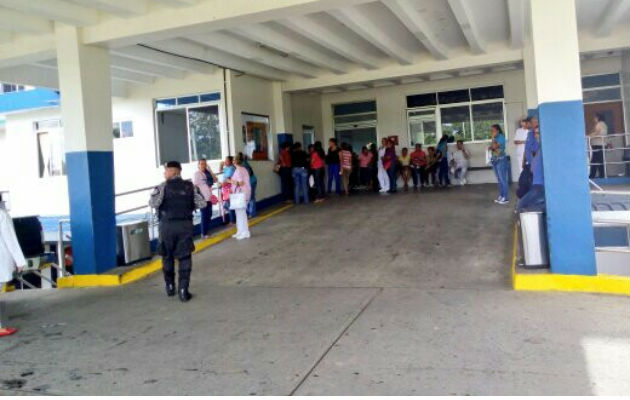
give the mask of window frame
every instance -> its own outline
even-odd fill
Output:
[[[618,75],[619,79],[619,84],[617,85],[600,86],[587,88],[582,87],[582,101],[584,105],[591,104],[601,104],[617,102],[625,103],[623,85],[624,87],[623,74],[617,72],[615,73],[610,73],[590,74],[581,76],[581,79],[595,76],[608,75]],[[584,101],[584,92],[603,90],[607,89],[620,89],[620,99],[615,99],[598,101],[594,101],[588,102]],[[625,107],[624,110],[625,113]]]
[[[185,110],[186,122],[186,143],[189,159],[187,164],[198,162],[193,159],[191,143],[191,137],[189,115],[189,109],[192,109],[211,106],[216,106],[218,110],[220,139],[221,143],[221,158],[217,159],[208,159],[207,162],[219,162],[223,160],[225,156],[229,151],[227,143],[226,118],[224,107],[222,107],[222,103],[224,94],[221,92],[204,92],[202,93],[178,95],[153,99],[154,146],[157,168],[167,161],[161,160],[160,147],[160,135],[158,127],[158,113],[173,110]],[[218,93],[218,99],[207,101],[201,101],[196,103],[178,104],[177,99],[197,96],[200,100],[203,95],[214,95]],[[158,102],[171,99],[175,100],[175,104],[171,106],[158,108]]]
[[[114,120],[112,124],[112,132],[113,138],[114,140],[125,139],[130,139],[135,138],[135,122],[130,118],[126,118],[124,119]],[[128,122],[132,124],[132,136],[122,136],[122,124]],[[120,137],[113,136],[113,132],[116,124],[119,124]]]
[[[442,135],[442,127],[441,108],[450,108],[468,106],[472,140],[463,142],[467,144],[490,143],[491,139],[476,140],[475,138],[473,114],[473,106],[482,104],[501,103],[503,116],[503,129],[507,141],[508,137],[506,118],[505,98],[495,98],[497,99],[481,100],[458,103],[452,103],[441,105],[413,108],[406,108],[407,122],[407,130],[409,143],[411,143],[411,133],[410,122],[413,121],[415,116],[408,115],[413,112],[435,110],[436,116],[436,134],[439,139]]]
[[[259,114],[245,111],[241,111],[241,127],[246,130],[247,117],[251,117],[263,119],[266,119],[267,129],[266,135],[267,137],[267,153],[266,158],[262,159],[248,158],[248,160],[252,162],[267,161],[273,161],[273,155],[275,151],[273,145],[272,124],[271,117],[268,115]],[[243,152],[245,152],[246,141],[242,143],[243,148]]]

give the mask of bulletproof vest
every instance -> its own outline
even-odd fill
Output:
[[[159,208],[160,220],[164,221],[185,220],[192,220],[192,214],[195,208],[194,203],[194,186],[191,182],[185,181],[180,178],[176,178],[168,180],[164,188],[164,195],[162,203]]]

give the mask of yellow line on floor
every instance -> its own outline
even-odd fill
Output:
[[[58,288],[77,288],[84,287],[115,286],[124,285],[145,278],[154,273],[162,270],[162,262],[161,258],[156,258],[144,264],[118,275],[111,274],[93,275],[75,275],[67,277],[59,278],[57,282]],[[230,228],[222,231],[206,239],[199,241],[195,244],[196,249],[194,253],[197,253],[207,249],[231,237],[236,232],[236,228]],[[293,207],[292,205],[286,205],[258,217],[253,218],[249,222],[250,227],[258,224],[272,217]]]
[[[519,273],[516,271],[518,236],[517,224],[514,228],[513,251],[512,263],[511,267],[513,288],[520,291],[564,291],[593,293],[612,294],[630,296],[630,277],[600,274],[595,276],[577,275],[570,275],[547,273]]]

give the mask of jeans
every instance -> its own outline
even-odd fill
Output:
[[[493,162],[493,168],[498,182],[499,190],[499,197],[509,201],[509,169],[508,158],[504,156],[494,161]]]
[[[605,167],[603,163],[604,162],[603,157],[603,146],[595,145],[591,145],[592,151],[591,164],[589,178],[592,179],[598,177],[603,178],[605,175]]]
[[[360,167],[359,170],[359,182],[361,186],[369,186],[370,183],[372,178],[372,172],[370,168],[368,167]]]
[[[295,204],[300,204],[300,198],[302,195],[304,204],[309,204],[308,183],[308,172],[306,168],[302,167],[298,168],[292,168],[292,175],[294,183],[294,198]]]
[[[254,218],[257,214],[256,201],[255,194],[256,192],[257,182],[256,182],[251,185],[251,197],[249,203],[248,201],[247,209],[247,213],[250,218]]]
[[[339,173],[340,171],[340,164],[328,164],[328,194],[330,194],[332,190],[332,183],[334,178],[336,191],[337,195],[341,193],[341,177]]]
[[[544,211],[545,207],[545,191],[543,185],[533,185],[529,191],[520,199],[517,206],[517,210],[520,212],[525,211]]]
[[[424,166],[422,166],[418,168],[413,168],[411,169],[412,175],[412,179],[414,188],[417,187],[420,183],[420,186],[425,186],[427,183],[427,178],[426,171]]]
[[[438,170],[438,176],[440,185],[450,185],[449,171],[449,167],[447,158],[443,156],[439,163]]]
[[[201,209],[201,235],[203,236],[207,235],[210,229],[210,226],[212,214],[212,203],[208,200],[207,206]]]
[[[345,194],[349,194],[350,182],[350,178],[352,171],[353,170],[349,169],[344,168],[343,170],[342,168],[342,183]]]
[[[396,168],[395,163],[392,163],[392,166],[387,170],[387,174],[389,179],[389,192],[394,194],[397,190],[397,183]]]
[[[290,200],[292,196],[291,197],[293,187],[291,167],[281,167],[279,171],[280,176],[281,180],[282,195],[284,200]]]

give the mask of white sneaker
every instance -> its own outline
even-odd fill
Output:
[[[497,203],[501,205],[505,205],[509,204],[509,200],[505,199],[500,199],[502,200]]]
[[[237,237],[239,236],[237,232],[236,234],[232,235],[232,238],[239,238]]]
[[[236,237],[237,240],[241,240],[250,238],[251,236],[249,232],[247,233],[246,233]]]
[[[505,200],[500,196],[498,197],[493,201],[498,204],[499,204],[503,201]]]

